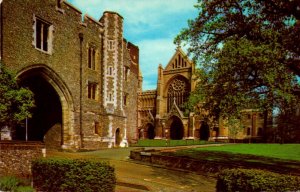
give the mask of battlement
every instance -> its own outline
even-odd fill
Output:
[[[157,93],[157,91],[155,90],[146,90],[144,91],[139,93],[139,96],[150,96],[158,94]]]

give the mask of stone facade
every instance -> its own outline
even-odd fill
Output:
[[[195,65],[187,56],[179,46],[175,53],[165,68],[159,65],[158,72],[157,89],[145,91],[139,93],[138,119],[139,138],[144,139],[195,139],[219,141],[254,139],[259,139],[262,137],[265,123],[264,119],[265,119],[261,112],[249,109],[243,111],[243,117],[241,121],[241,126],[237,128],[228,126],[226,120],[222,119],[214,119],[208,118],[208,112],[201,109],[201,104],[194,106],[199,108],[200,114],[189,113],[185,113],[183,105],[187,100],[190,92],[194,90],[197,82],[196,78],[194,76]]]
[[[82,15],[81,11],[66,1],[48,0],[4,0],[1,5],[1,61],[7,67],[16,72],[19,84],[29,88],[35,93],[36,107],[33,112],[33,118],[28,120],[29,140],[43,140],[48,148],[56,148],[60,147],[73,149],[80,148],[92,149],[104,147],[124,146],[137,139],[137,92],[139,88],[139,48],[123,38],[123,17],[114,12],[105,11],[99,21],[87,15]],[[23,139],[22,127],[16,130],[14,135],[15,139]]]

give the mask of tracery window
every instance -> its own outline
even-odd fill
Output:
[[[168,88],[167,97],[167,108],[168,112],[169,112],[175,100],[176,105],[178,106],[180,110],[183,110],[183,104],[187,101],[189,94],[190,86],[187,82],[187,80],[182,77],[181,77],[174,79],[170,84]]]

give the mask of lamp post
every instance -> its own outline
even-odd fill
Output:
[[[26,133],[25,137],[26,143],[28,140],[28,117],[26,117],[25,124],[25,135]]]

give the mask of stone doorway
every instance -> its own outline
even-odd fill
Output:
[[[172,122],[170,128],[170,139],[175,140],[179,140],[183,139],[184,129],[182,121],[177,116],[173,116],[172,118]]]
[[[206,140],[206,141],[208,140],[210,136],[209,125],[208,126],[207,122],[203,121],[201,124],[200,129],[200,140]]]
[[[115,146],[118,147],[120,146],[121,140],[120,128],[117,128],[115,134]]]
[[[155,137],[155,129],[153,125],[149,123],[148,125],[147,123],[147,126],[146,131],[147,129],[146,138],[149,139],[154,139]]]

